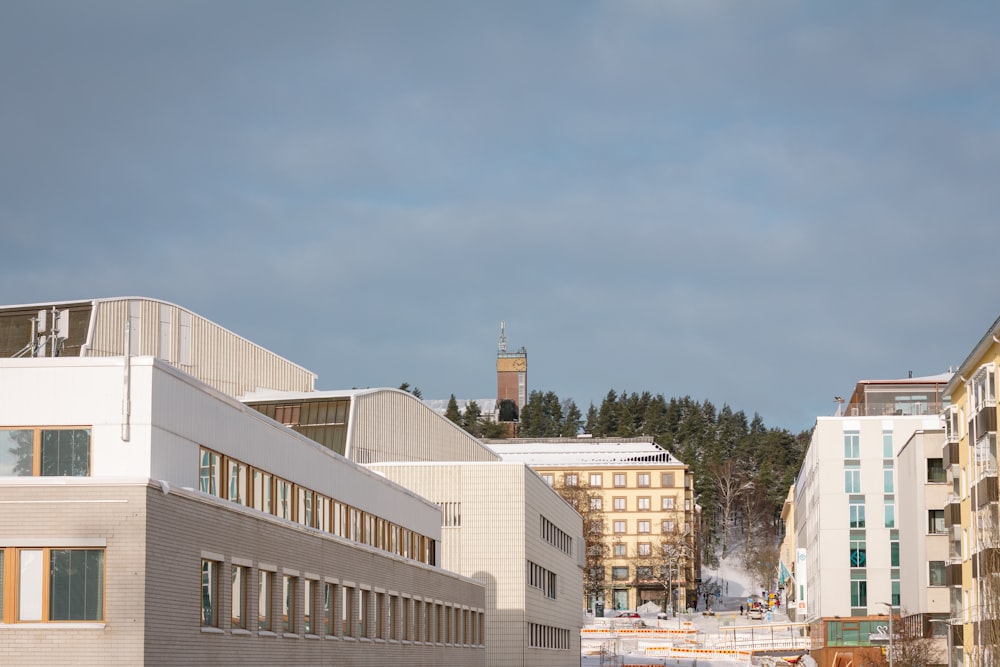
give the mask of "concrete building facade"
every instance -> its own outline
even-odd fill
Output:
[[[441,520],[438,506],[295,433],[159,359],[151,357],[63,358],[0,359],[0,567],[2,571],[0,659],[4,664],[199,665],[236,664],[367,664],[480,665],[485,664],[485,587],[473,580],[440,568]]]

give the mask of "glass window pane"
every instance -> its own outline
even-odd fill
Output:
[[[104,567],[104,550],[91,550],[75,549],[59,550],[53,549],[50,553],[49,592],[49,620],[95,621],[103,619]]]
[[[39,549],[21,549],[19,563],[18,600],[18,620],[25,621],[42,621],[42,579],[43,551]]]
[[[231,627],[242,629],[246,627],[246,568],[234,565],[232,567],[231,590]]]
[[[259,591],[258,600],[258,629],[268,631],[272,630],[271,613],[271,608],[272,572],[260,570],[258,586]]]
[[[218,622],[217,606],[218,604],[217,563],[210,561],[202,560],[202,603],[201,626],[217,626]]]
[[[90,431],[83,429],[63,429],[59,430],[42,430],[41,435],[40,460],[40,475],[45,476],[88,476],[90,469]]]
[[[33,444],[34,431],[26,429],[0,430],[0,476],[31,476],[33,472]]]

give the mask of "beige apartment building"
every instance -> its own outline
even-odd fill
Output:
[[[697,507],[694,501],[693,476],[688,467],[648,438],[612,439],[576,438],[491,440],[486,443],[506,461],[522,462],[532,467],[552,488],[582,487],[590,497],[590,512],[582,512],[592,523],[583,530],[600,533],[601,557],[588,559],[588,577],[593,582],[584,604],[589,610],[617,610],[634,609],[649,601],[675,610],[696,606],[700,576],[700,555],[697,551]]]
[[[1000,658],[1000,526],[997,437],[998,368],[1000,364],[1000,317],[988,329],[958,368],[944,389],[951,402],[945,413],[945,438],[942,455],[949,491],[944,507],[943,528],[949,540],[946,580],[950,594],[951,654],[950,665],[995,666]]]

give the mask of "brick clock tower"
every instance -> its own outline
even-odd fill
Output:
[[[527,354],[524,346],[515,352],[508,352],[506,342],[505,323],[501,321],[501,331],[496,365],[497,373],[497,399],[498,421],[510,423],[511,435],[516,435],[516,423],[519,419],[520,412],[527,400]]]

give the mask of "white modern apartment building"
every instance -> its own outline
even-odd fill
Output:
[[[4,664],[150,665],[407,664],[466,666],[485,664],[485,586],[440,567],[441,513],[437,505],[298,434],[156,357],[0,358],[0,661]]]
[[[897,617],[902,613],[934,613],[947,593],[944,580],[944,553],[936,535],[944,533],[943,503],[945,491],[940,472],[942,391],[951,374],[930,377],[858,382],[851,399],[832,417],[818,417],[794,490],[794,523],[796,552],[794,610],[797,620],[813,624],[814,654],[821,665],[832,664],[832,646],[843,657],[855,649],[870,649],[868,636],[879,623],[885,625],[890,608]]]

